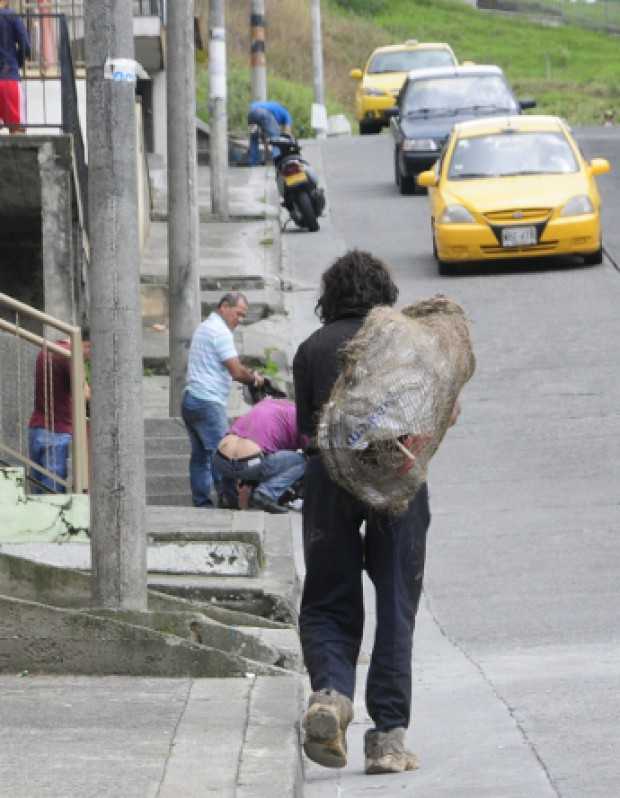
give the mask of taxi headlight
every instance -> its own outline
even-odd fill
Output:
[[[464,223],[473,223],[475,220],[471,213],[462,205],[449,205],[444,211],[439,219],[439,224]]]
[[[435,140],[431,139],[405,139],[402,144],[403,151],[438,151],[439,147]]]
[[[383,91],[378,89],[372,88],[365,88],[364,87],[363,92],[366,96],[383,96],[387,93]]]
[[[590,199],[587,195],[577,195],[570,199],[564,206],[561,211],[560,216],[565,217],[575,216],[594,213],[594,208]]]

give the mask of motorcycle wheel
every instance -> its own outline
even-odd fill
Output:
[[[306,191],[300,191],[295,198],[294,202],[301,218],[303,226],[309,229],[309,231],[314,232],[319,230],[319,224],[313,207],[312,200]]]

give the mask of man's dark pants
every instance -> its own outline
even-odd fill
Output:
[[[306,572],[300,616],[300,633],[305,662],[313,690],[333,689],[353,699],[356,667],[364,625],[362,570],[366,570],[376,589],[377,628],[366,688],[366,705],[378,731],[409,726],[411,703],[412,655],[413,630],[423,582],[427,531],[430,521],[427,486],[423,485],[405,513],[398,516],[378,513],[369,509],[330,479],[319,455],[309,458],[304,481],[303,534]],[[360,527],[366,521],[365,535],[360,534]]]

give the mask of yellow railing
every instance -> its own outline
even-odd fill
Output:
[[[71,346],[70,350],[24,328],[18,323],[12,323],[0,317],[0,329],[17,337],[62,356],[70,358],[72,406],[72,466],[71,481],[62,479],[29,458],[0,441],[0,449],[21,463],[45,475],[74,493],[82,493],[88,490],[89,480],[84,361],[83,356],[81,328],[63,322],[31,307],[5,294],[0,293],[0,305],[15,312],[17,321],[21,317],[32,319],[57,330],[69,336]]]

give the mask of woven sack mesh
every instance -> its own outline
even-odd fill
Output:
[[[438,295],[398,311],[384,306],[373,309],[358,332],[343,351],[343,368],[320,415],[316,441],[332,479],[373,509],[399,514],[403,511],[426,479],[428,463],[445,435],[456,400],[463,386],[473,375],[475,363],[467,321],[461,306],[446,297]],[[407,471],[408,459],[396,441],[406,439],[412,435],[415,464]]]

